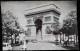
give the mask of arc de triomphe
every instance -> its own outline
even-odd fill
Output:
[[[32,8],[25,11],[25,17],[26,17],[27,24],[26,27],[27,27],[27,31],[31,32],[29,33],[32,37],[35,37],[35,38],[38,37],[39,38],[40,37],[40,39],[44,39],[44,38],[46,39],[50,37],[47,37],[47,36],[52,35],[52,32],[50,31],[52,29],[54,30],[55,29],[55,27],[54,28],[52,28],[52,24],[54,24],[54,25],[57,24],[58,25],[59,24],[59,18],[61,14],[60,9],[55,5],[54,4],[47,4],[47,5],[43,5],[35,8]],[[35,22],[37,22],[35,23]],[[41,23],[42,22],[42,23]],[[41,31],[40,31],[41,30]],[[45,37],[46,37],[46,38]]]

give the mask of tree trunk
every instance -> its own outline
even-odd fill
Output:
[[[57,40],[56,34],[55,37]]]
[[[12,33],[11,35],[11,47],[13,42],[12,37]]]
[[[15,35],[15,44],[16,42],[16,33]]]
[[[69,33],[68,35],[68,45],[69,43]]]
[[[77,34],[76,36],[76,45],[77,43]]]
[[[36,40],[37,38],[37,31],[36,33]]]
[[[58,36],[56,35],[55,34],[56,38],[56,43],[57,45]]]
[[[74,46],[75,44],[75,33],[74,35]]]
[[[63,42],[64,40],[64,32],[63,34]]]
[[[60,44],[61,42],[61,32],[60,34]]]
[[[6,43],[7,41],[7,36],[6,38]]]
[[[56,40],[54,41],[58,42],[56,41],[57,39],[57,35],[55,35]]]
[[[7,41],[7,36],[6,38],[6,43]]]
[[[36,41],[37,39],[38,32],[36,27],[36,29]]]
[[[72,42],[72,34],[71,36],[71,44]]]
[[[57,41],[58,39],[58,33],[57,35]]]

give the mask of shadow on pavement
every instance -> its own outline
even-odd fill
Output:
[[[61,46],[64,48],[72,50],[79,50],[79,48],[78,47],[66,46]]]
[[[64,48],[72,50],[79,50],[79,46],[74,46],[76,47],[70,46],[64,46],[59,42],[49,42],[51,41],[47,42],[47,43],[51,43]]]

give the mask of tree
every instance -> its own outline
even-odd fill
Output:
[[[8,11],[4,13],[2,13],[2,30],[3,34],[5,32],[7,35],[7,37],[10,33],[12,38],[12,35],[18,32],[19,24],[16,17],[14,16],[12,12]]]
[[[77,11],[71,11],[67,16],[65,20],[63,20],[63,24],[64,22],[63,27],[64,31],[61,32],[65,33],[67,36],[68,34],[68,42],[69,40],[69,35],[73,35],[76,34],[77,36]]]

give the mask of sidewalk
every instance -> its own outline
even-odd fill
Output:
[[[69,44],[68,46],[64,46],[58,42],[58,43],[51,41],[40,41],[38,42],[42,42],[46,43],[44,42],[54,44],[59,47],[65,48],[71,50],[79,50],[79,47],[78,46],[74,46],[74,44]]]
[[[74,44],[69,44],[68,46],[64,46],[58,42],[57,46],[61,46],[60,47],[72,50],[79,50],[79,47],[78,46],[74,46]],[[55,44],[56,46],[56,42],[49,42]]]

